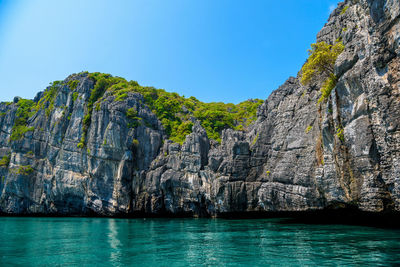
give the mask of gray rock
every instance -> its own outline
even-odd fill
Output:
[[[298,77],[291,77],[260,106],[257,112],[257,121],[244,132],[227,129],[222,132],[220,144],[208,138],[206,132],[193,117],[193,131],[181,145],[167,139],[160,121],[145,104],[142,95],[130,93],[124,101],[118,101],[110,94],[106,93],[103,100],[93,112],[87,135],[85,149],[77,148],[83,133],[83,119],[87,110],[87,103],[94,85],[85,73],[70,75],[59,89],[51,112],[46,115],[46,105],[28,120],[28,126],[35,130],[26,133],[23,139],[9,142],[16,116],[18,99],[10,104],[0,103],[0,157],[10,155],[10,165],[0,167],[0,211],[7,214],[116,215],[165,215],[214,216],[238,212],[307,211],[339,207],[355,207],[362,211],[377,212],[400,212],[400,22],[400,3],[394,0],[347,0],[334,10],[325,26],[317,35],[317,40],[332,43],[341,37],[346,48],[336,61],[335,70],[339,80],[326,103],[317,104],[320,94],[318,89],[323,81],[318,81],[306,87],[300,84]],[[146,123],[130,129],[126,110],[133,107]],[[71,80],[79,80],[78,85],[74,92],[65,85]],[[44,96],[42,91],[35,98],[35,103]]]

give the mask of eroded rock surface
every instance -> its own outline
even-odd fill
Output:
[[[318,35],[316,40],[331,43],[341,37],[346,48],[336,62],[335,71],[340,80],[326,103],[318,104],[320,81],[307,87],[300,84],[298,78],[291,77],[259,107],[256,122],[244,132],[227,129],[222,132],[221,143],[208,139],[206,132],[197,121],[193,127],[193,131],[182,145],[169,141],[159,120],[146,105],[142,95],[131,93],[122,101],[116,101],[114,96],[106,95],[100,105],[93,110],[85,148],[78,147],[83,131],[83,121],[94,82],[84,73],[67,78],[66,83],[72,79],[79,80],[75,95],[65,86],[58,90],[50,115],[43,108],[28,119],[28,127],[35,127],[19,140],[9,140],[17,114],[17,99],[12,103],[0,103],[0,158],[9,155],[10,163],[0,167],[0,211],[8,214],[107,215],[158,215],[167,214],[209,216],[239,212],[296,211],[318,210],[333,207],[356,207],[362,211],[377,212],[400,212],[400,5],[398,0],[348,0],[338,6]],[[140,118],[147,123],[129,128],[125,111],[133,107]],[[42,92],[34,99],[37,103],[43,96]],[[32,166],[30,171],[23,166]]]

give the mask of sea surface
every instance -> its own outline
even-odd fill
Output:
[[[357,265],[361,266],[400,265],[400,230],[346,225],[323,225],[290,223],[283,219],[228,220],[224,219],[121,219],[99,218],[26,218],[0,217],[0,266],[169,266],[263,266],[267,265],[290,266],[307,266],[311,265],[332,266]]]

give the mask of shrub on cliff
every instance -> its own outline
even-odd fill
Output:
[[[8,168],[10,161],[10,155],[5,155],[0,161],[0,167]]]
[[[311,45],[311,49],[309,51],[308,49],[309,57],[306,62],[303,66],[301,70],[301,83],[305,85],[309,84],[318,80],[323,79],[324,81],[321,88],[321,96],[318,102],[325,101],[330,94],[332,90],[336,85],[337,79],[334,73],[334,65],[338,56],[343,52],[344,46],[342,42],[337,42],[333,45],[330,45],[324,42],[319,42]]]
[[[16,113],[16,117],[12,130],[10,138],[12,142],[13,141],[21,139],[25,134],[26,133],[30,131],[32,131],[35,129],[32,127],[27,127],[27,121],[35,112],[36,111],[32,110],[35,104],[32,100],[20,99],[17,104],[18,108]]]
[[[176,93],[171,93],[164,90],[141,86],[135,81],[127,81],[122,78],[100,73],[92,73],[88,76],[95,81],[95,89],[92,90],[92,94],[88,104],[88,110],[84,122],[85,127],[83,132],[82,141],[80,147],[84,146],[87,128],[89,127],[91,116],[93,103],[101,100],[105,90],[115,96],[115,101],[122,101],[128,97],[128,93],[138,93],[142,94],[145,100],[145,104],[156,114],[170,139],[175,142],[182,143],[187,135],[191,133],[193,124],[192,119],[196,118],[206,130],[209,137],[214,139],[220,142],[220,134],[223,129],[229,128],[233,128],[237,130],[243,130],[252,122],[256,119],[256,109],[264,102],[260,99],[245,101],[236,105],[228,103],[205,103],[198,100],[194,97],[186,98]],[[129,120],[129,127],[134,128],[144,123],[134,109],[128,109],[126,115]]]

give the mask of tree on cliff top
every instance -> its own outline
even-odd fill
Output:
[[[317,79],[324,79],[321,89],[321,96],[318,103],[325,100],[330,94],[332,90],[336,85],[337,81],[337,78],[334,73],[334,65],[338,56],[343,52],[344,46],[342,42],[337,42],[333,45],[330,45],[324,42],[319,42],[311,45],[311,49],[309,51],[308,49],[309,57],[306,62],[303,66],[301,70],[301,83],[305,85],[309,84]]]

